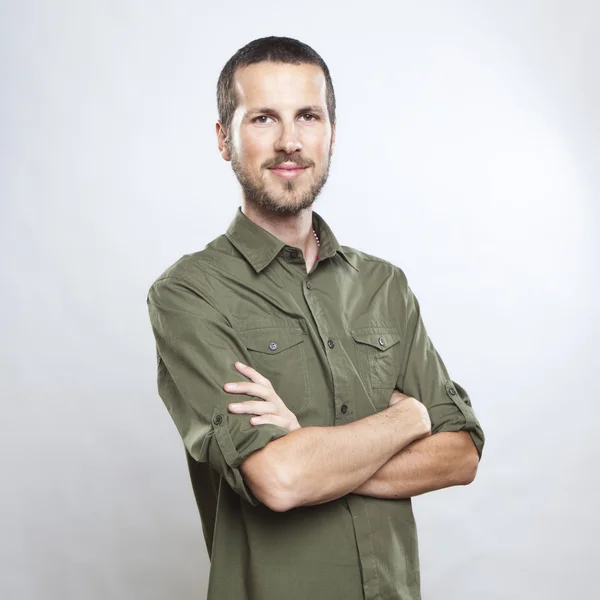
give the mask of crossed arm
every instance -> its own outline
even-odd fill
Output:
[[[353,493],[383,498],[395,499],[412,497],[428,492],[456,485],[467,485],[473,481],[476,475],[479,461],[479,456],[470,434],[464,430],[457,432],[441,432],[424,439],[416,440],[395,455],[368,479],[357,487]]]
[[[465,485],[473,481],[477,470],[478,454],[469,434],[465,432],[443,432],[411,441],[412,434],[391,423],[397,418],[384,414],[395,411],[395,406],[350,424],[337,427],[309,427],[300,429],[272,442],[246,459],[241,466],[242,473],[256,497],[273,510],[284,511],[296,506],[318,504],[338,498],[348,493],[391,499],[406,498],[454,485]],[[393,446],[405,444],[396,453]],[[394,429],[399,437],[394,439],[391,433]]]
[[[318,504],[330,501],[350,493],[390,499],[406,498],[453,485],[466,485],[474,480],[479,459],[477,450],[468,432],[441,432],[434,435],[430,433],[431,424],[425,408],[416,399],[405,396],[403,400],[380,412],[348,424],[334,427],[291,427],[292,431],[287,435],[271,442],[245,459],[240,468],[244,477],[255,496],[272,510],[285,511],[297,506]],[[266,393],[259,388],[261,382],[267,381],[255,371],[246,373],[256,383],[248,383],[243,386],[247,390],[265,397],[274,408],[262,413],[261,422],[275,422],[288,416],[283,402],[272,390]]]

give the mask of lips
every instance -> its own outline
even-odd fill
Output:
[[[287,164],[280,164],[273,167],[270,169],[275,170],[297,170],[304,169],[307,168],[300,165],[294,164],[293,165]]]
[[[293,178],[298,176],[308,168],[304,167],[294,164],[295,165],[286,165],[282,164],[270,169],[273,173],[281,177],[288,179]]]

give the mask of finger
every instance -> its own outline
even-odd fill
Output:
[[[257,416],[250,418],[250,423],[254,426],[265,424],[271,424],[276,425],[289,430],[290,426],[290,423],[288,419],[272,414]]]
[[[270,381],[265,377],[258,372],[257,370],[238,361],[235,364],[236,369],[254,382],[258,383],[266,387],[270,387],[271,385]]]
[[[271,402],[263,401],[251,401],[253,400],[239,403],[232,403],[228,405],[230,412],[242,414],[252,414],[256,415],[273,414],[277,413],[277,408]]]
[[[234,394],[244,394],[261,398],[264,400],[272,400],[273,388],[268,388],[258,383],[246,382],[235,382],[227,383],[223,386],[226,392]]]

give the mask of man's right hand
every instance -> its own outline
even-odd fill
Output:
[[[396,406],[399,417],[409,427],[414,428],[416,439],[427,437],[431,435],[431,423],[428,411],[424,404],[415,398],[404,394],[394,389],[389,402],[389,407]]]

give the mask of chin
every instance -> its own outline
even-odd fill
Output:
[[[285,198],[280,198],[274,199],[272,198],[270,203],[273,209],[282,213],[288,212],[294,214],[296,214],[312,206],[313,200],[309,204],[302,198],[293,198],[287,197]]]

